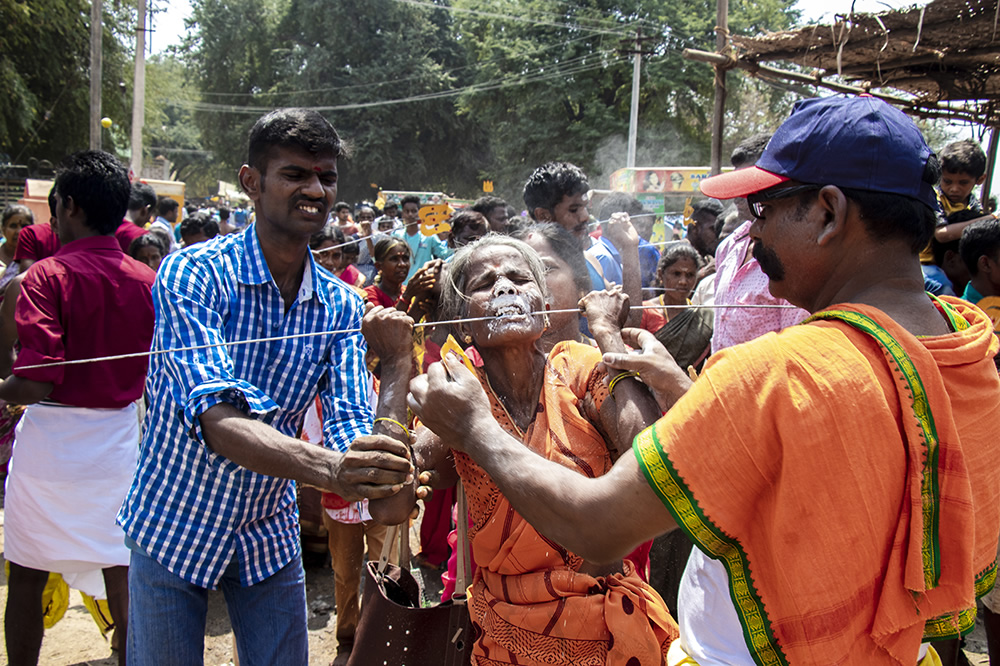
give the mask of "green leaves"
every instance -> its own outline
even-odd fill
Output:
[[[247,131],[258,116],[282,105],[320,108],[353,147],[353,155],[341,163],[341,199],[375,198],[372,181],[387,189],[441,190],[466,198],[478,197],[483,179],[493,180],[498,194],[520,207],[522,185],[533,168],[552,159],[573,161],[585,169],[596,187],[607,187],[607,175],[624,165],[636,31],[641,31],[643,52],[637,160],[640,165],[707,165],[713,78],[712,68],[680,58],[685,46],[714,50],[715,1],[707,0],[385,0],[192,0],[191,28],[173,54],[148,61],[145,143],[150,152],[166,154],[193,195],[205,195],[216,179],[232,180],[245,157]],[[8,28],[0,37],[0,83],[8,94],[0,98],[0,153],[52,159],[88,145],[88,0],[0,0],[0,19]],[[105,0],[104,112],[117,124],[104,138],[126,155],[131,98],[134,9],[126,0]],[[730,72],[727,148],[751,131],[775,126],[785,115],[787,94]],[[731,31],[781,30],[793,22],[792,0],[731,0]]]
[[[5,92],[0,98],[0,153],[23,163],[30,157],[56,162],[65,155],[89,146],[89,35],[90,3],[83,0],[48,0],[44,3],[19,0],[0,0],[0,23],[4,28],[0,44],[0,84]],[[105,148],[115,151],[115,137],[127,135],[131,101],[131,37],[134,33],[134,10],[130,3],[106,0],[104,9],[102,114],[114,118],[118,131],[104,134]]]

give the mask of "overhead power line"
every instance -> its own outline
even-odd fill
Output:
[[[620,36],[629,32],[629,28],[624,25],[617,29],[611,29],[599,27],[593,27],[582,24],[575,24],[553,21],[540,20],[526,16],[522,16],[451,6],[444,6],[423,0],[395,0],[396,2],[438,10],[469,14],[486,18],[493,18],[518,22],[529,23],[534,25],[581,30],[586,30],[596,33]]]
[[[285,91],[263,92],[256,93],[246,92],[233,93],[225,92],[202,92],[202,96],[223,97],[249,97],[253,98],[305,94],[325,93],[334,92],[340,93],[347,90],[372,89],[387,85],[402,83],[422,78],[421,74],[400,78],[368,83],[362,83],[320,88]],[[569,46],[574,43],[588,39],[591,35],[584,35],[566,41],[541,47],[514,55],[489,59],[441,71],[442,74],[451,75],[466,69],[478,69],[486,65],[529,55],[536,55],[556,48]]]
[[[304,107],[317,111],[325,112],[363,109],[453,97],[465,94],[475,94],[510,87],[524,85],[567,76],[605,67],[609,59],[615,61],[621,59],[612,51],[597,53],[566,61],[573,65],[558,67],[552,72],[541,72],[537,75],[506,79],[480,84],[472,84],[468,86],[394,99],[331,105],[321,105]],[[220,104],[205,102],[179,100],[165,103],[199,111],[258,114],[271,111],[274,106],[248,106]],[[587,64],[581,61],[593,57],[601,61],[591,64]],[[606,60],[598,56],[607,56]]]

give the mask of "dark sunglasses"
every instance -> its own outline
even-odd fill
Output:
[[[803,192],[821,189],[824,185],[811,184],[807,184],[783,188],[773,188],[747,196],[747,202],[751,212],[758,219],[765,220],[764,208],[762,204],[766,202],[789,197]]]

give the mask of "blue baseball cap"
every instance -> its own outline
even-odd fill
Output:
[[[928,161],[937,159],[913,122],[900,109],[869,95],[855,97],[839,96],[796,101],[791,115],[775,132],[755,166],[710,177],[700,183],[701,192],[718,200],[745,197],[791,180],[810,184],[833,185],[841,187],[902,195],[916,200],[936,210],[940,208],[935,193],[936,169],[928,169]]]

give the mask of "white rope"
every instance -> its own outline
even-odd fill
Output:
[[[78,365],[135,358],[159,356],[159,355],[216,348],[223,348],[265,342],[269,342],[329,335],[351,334],[361,332],[361,328],[333,330],[240,340],[167,349],[63,361],[17,367],[18,371],[61,366]],[[685,309],[787,309],[795,306],[760,304],[734,304],[730,305],[710,304],[686,304],[675,306],[647,305],[629,307],[633,310],[660,309],[668,308]],[[413,328],[421,328],[499,319],[504,317],[489,316],[481,317],[415,323]],[[571,308],[527,313],[533,316],[581,312],[579,308]]]
[[[22,370],[71,365],[79,365],[105,361],[157,356],[169,353],[195,351],[219,347],[230,347],[262,342],[269,342],[318,336],[347,334],[361,332],[360,328],[333,330],[249,339],[160,350],[72,360],[24,366],[17,369]],[[496,317],[480,317],[438,322],[426,322],[413,324],[415,328],[465,322],[488,320]]]

